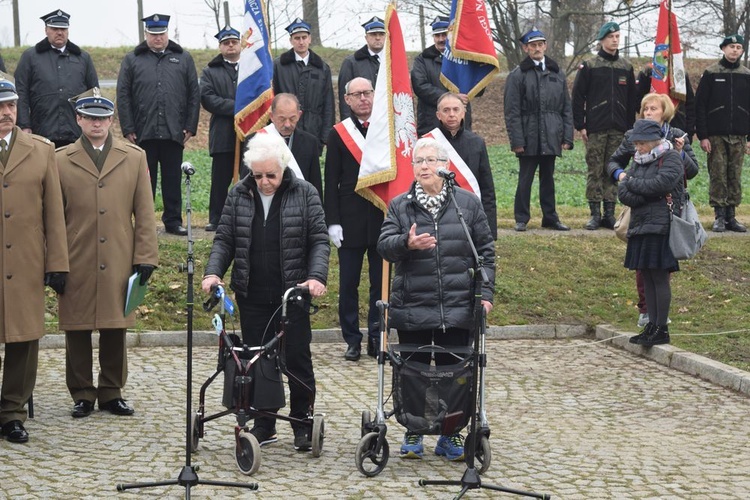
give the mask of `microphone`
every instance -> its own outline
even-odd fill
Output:
[[[194,175],[196,171],[194,166],[189,162],[184,162],[181,164],[181,168],[182,172],[189,176]]]
[[[456,174],[443,167],[439,167],[436,172],[438,176],[448,180],[454,180],[456,176]]]

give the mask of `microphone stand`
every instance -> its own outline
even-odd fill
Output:
[[[486,358],[482,352],[480,357],[480,336],[484,346],[484,309],[481,303],[482,297],[482,287],[485,283],[489,283],[489,278],[484,267],[484,258],[479,256],[463,214],[455,198],[455,174],[450,172],[442,176],[446,184],[447,192],[462,227],[476,263],[476,268],[473,273],[474,281],[473,327],[472,382],[469,389],[470,430],[465,443],[465,462],[467,466],[461,480],[431,480],[419,479],[419,486],[438,485],[461,486],[461,490],[455,498],[457,500],[463,497],[469,490],[482,488],[497,491],[546,500],[550,499],[549,495],[487,484],[482,484],[481,478],[475,466],[477,443],[483,430],[489,435],[489,429],[477,429],[477,404],[479,369],[480,362],[485,367]]]
[[[192,350],[193,346],[194,272],[193,243],[191,217],[192,212],[191,203],[191,176],[195,170],[182,168],[185,175],[186,195],[186,201],[185,205],[187,225],[187,255],[186,264],[179,264],[180,271],[187,272],[187,287],[186,298],[187,320],[187,355],[186,378],[186,404],[185,463],[176,479],[156,482],[117,484],[117,491],[123,491],[128,489],[178,485],[185,488],[185,499],[189,500],[191,487],[201,484],[215,486],[220,486],[244,488],[254,490],[258,489],[258,483],[241,483],[206,480],[199,479],[197,474],[198,466],[191,465],[192,415],[191,403],[192,399]]]

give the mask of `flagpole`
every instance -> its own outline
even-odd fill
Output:
[[[235,145],[234,155],[233,172],[233,184],[237,184],[239,179],[239,164],[241,145],[241,141],[239,136],[236,136]]]

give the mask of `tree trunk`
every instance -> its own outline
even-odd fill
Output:
[[[320,35],[318,7],[318,0],[302,0],[303,15],[304,20],[311,26],[312,46],[322,46],[322,41]]]

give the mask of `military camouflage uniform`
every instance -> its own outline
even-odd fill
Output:
[[[708,136],[711,146],[711,152],[708,156],[709,186],[709,204],[713,207],[739,206],[742,198],[741,183],[741,176],[747,138],[743,135]]]
[[[622,141],[625,133],[611,128],[610,130],[589,134],[585,158],[588,167],[586,189],[586,200],[593,201],[617,202],[617,187],[608,176],[606,167],[610,159]]]

